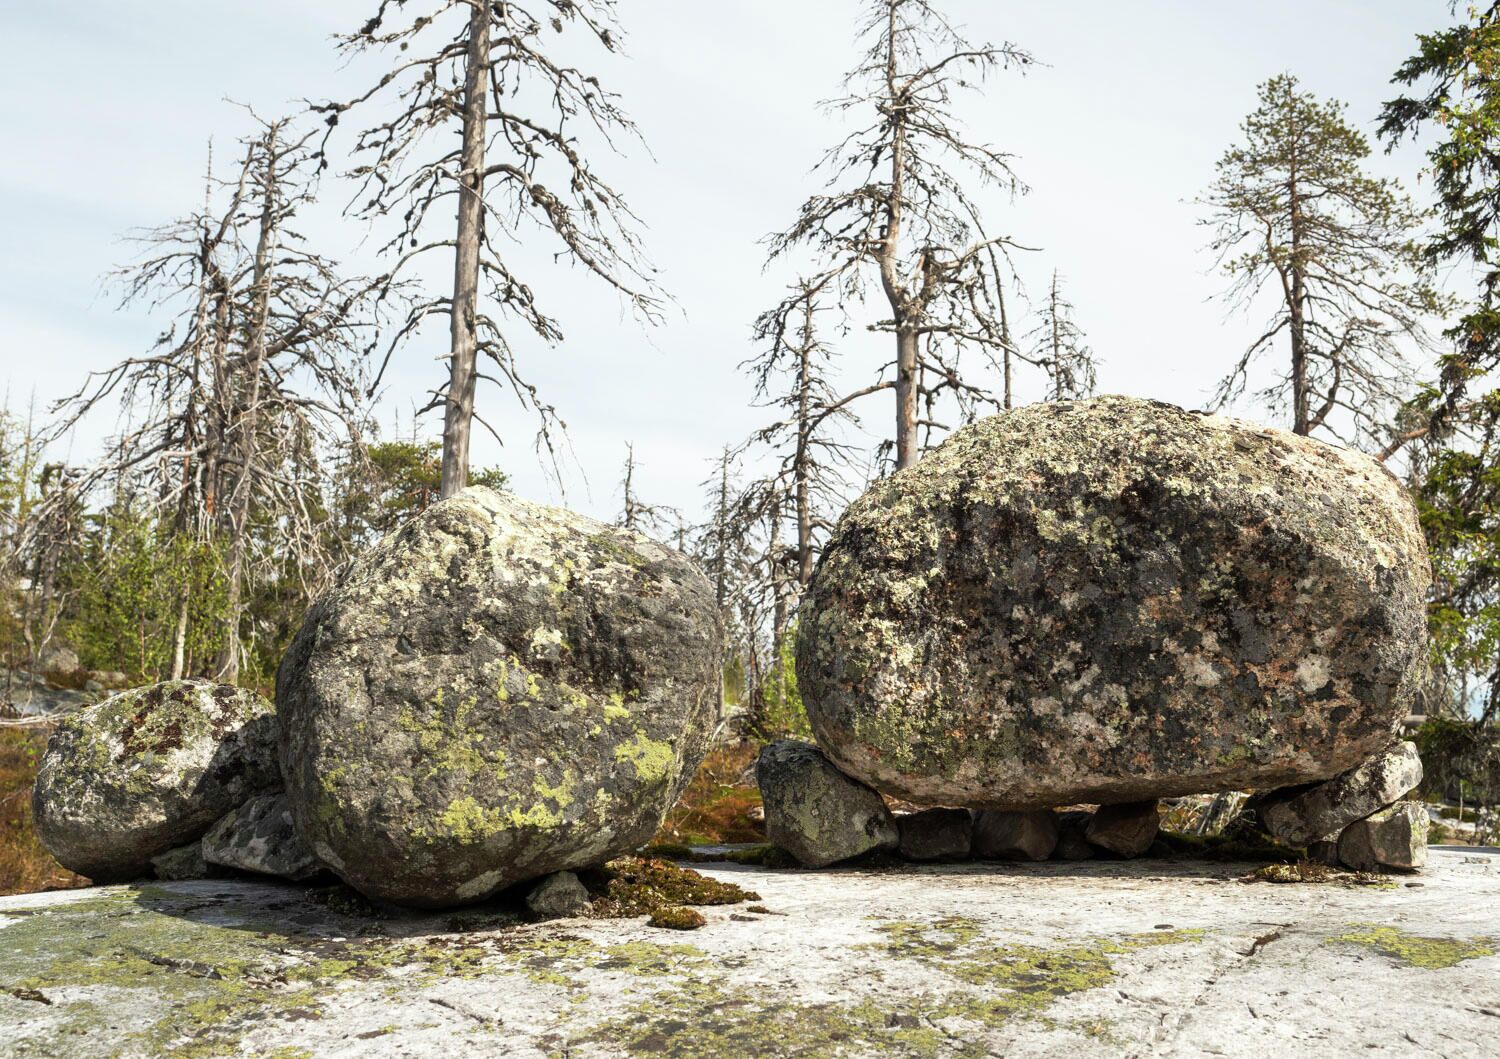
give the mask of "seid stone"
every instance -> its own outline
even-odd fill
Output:
[[[224,874],[217,866],[211,865],[204,859],[201,840],[155,855],[151,860],[152,871],[156,879],[164,881],[176,881],[205,879]]]
[[[757,762],[757,779],[766,815],[767,840],[791,854],[803,867],[823,867],[877,849],[894,849],[900,840],[895,820],[878,793],[839,772],[816,747],[793,740],[782,740],[764,747]]]
[[[1259,811],[1263,826],[1272,836],[1289,845],[1300,846],[1333,838],[1347,825],[1397,801],[1420,784],[1423,776],[1423,767],[1416,745],[1410,742],[1401,742],[1337,777],[1312,787],[1272,793],[1261,803]]]
[[[797,647],[797,676],[815,736],[838,768],[886,793],[921,803],[1012,809],[1130,801],[1218,790],[1278,787],[1328,779],[1381,751],[1415,699],[1424,660],[1429,563],[1414,506],[1402,484],[1372,458],[1306,437],[1131,397],[1041,403],[994,416],[959,431],[915,465],[885,479],[852,505],[830,537],[803,605]]]
[[[251,691],[198,681],[170,681],[120,693],[63,719],[51,737],[33,788],[33,808],[38,837],[63,866],[97,881],[120,880],[146,875],[153,857],[199,839],[215,821],[253,795],[280,783],[276,760],[276,719],[272,705]]]
[[[1426,862],[1429,816],[1424,805],[1411,801],[1405,801],[1381,810],[1348,826],[1341,834],[1338,841],[1338,856],[1345,866],[1358,871],[1372,871],[1384,868],[1412,871],[1422,868]]]
[[[948,861],[967,860],[971,852],[973,816],[968,809],[932,808],[895,817],[899,834],[898,851],[901,857],[914,861]]]
[[[557,918],[575,915],[587,907],[591,901],[589,893],[577,875],[569,871],[562,871],[546,876],[529,891],[525,899],[528,909],[536,915],[548,918]]]
[[[1146,852],[1155,840],[1160,829],[1160,816],[1158,803],[1155,799],[1140,802],[1106,805],[1096,810],[1087,824],[1085,834],[1090,843],[1124,857],[1136,857]]]
[[[324,869],[297,834],[285,795],[281,792],[254,797],[221,819],[201,841],[205,861],[225,867],[301,881],[314,877]]]
[[[607,860],[648,842],[705,752],[720,700],[720,631],[712,586],[686,557],[634,533],[477,486],[435,505],[369,551],[312,609],[282,663],[277,679],[286,790],[298,830],[321,861],[365,894],[402,904],[435,907],[477,902],[522,881]]]
[[[1038,861],[1049,859],[1057,846],[1059,831],[1056,814],[1049,810],[1029,811],[982,810],[974,814],[973,855],[981,859],[1027,860]]]
[[[1057,842],[1052,854],[1053,859],[1068,861],[1078,861],[1091,859],[1096,856],[1095,847],[1088,840],[1086,834],[1087,827],[1092,817],[1092,813],[1085,811],[1069,811],[1060,813],[1057,818],[1058,828]]]

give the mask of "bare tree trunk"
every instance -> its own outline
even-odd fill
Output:
[[[1303,234],[1296,139],[1294,130],[1290,159],[1288,184],[1290,213],[1291,271],[1290,319],[1293,401],[1293,429],[1295,434],[1306,435],[1311,431],[1305,336],[1305,289],[1301,251]]]
[[[897,24],[897,3],[891,1],[888,5],[886,69],[887,94],[892,103],[892,119],[895,124],[892,143],[891,184],[886,210],[886,224],[879,262],[883,287],[891,307],[896,331],[896,466],[898,470],[912,465],[917,460],[918,336],[907,320],[908,313],[907,298],[898,274],[907,160],[907,136],[903,92],[898,85]]]
[[[262,204],[252,278],[251,307],[251,328],[232,431],[236,445],[237,474],[225,507],[225,525],[230,539],[226,574],[227,590],[224,641],[217,661],[218,679],[233,684],[238,678],[241,653],[240,625],[244,607],[243,585],[248,546],[249,516],[253,495],[262,382],[267,348],[274,255],[280,222],[279,161],[277,130],[273,125],[264,142],[264,168],[260,177]]]
[[[1003,408],[1009,411],[1013,406],[1013,395],[1012,378],[1013,374],[1012,341],[1008,320],[1007,309],[1002,286],[997,277],[996,292],[998,304],[1003,358]]]
[[[189,607],[188,593],[184,591],[180,597],[177,621],[174,633],[173,648],[173,660],[171,672],[171,680],[182,680],[186,674],[186,661],[185,654]]]
[[[799,352],[797,404],[797,438],[793,469],[797,528],[798,589],[805,589],[810,582],[813,570],[812,537],[812,515],[811,511],[809,449],[811,442],[810,406],[811,402],[811,358],[813,339],[813,308],[810,298],[804,307],[804,322],[801,348]]]
[[[475,3],[471,14],[467,46],[459,201],[457,220],[454,293],[450,309],[451,333],[450,384],[446,400],[440,497],[453,496],[467,485],[478,351],[477,325],[480,254],[483,226],[483,196],[490,47],[490,4]]]
[[[904,329],[897,332],[897,363],[896,386],[897,411],[896,424],[896,466],[898,470],[914,465],[918,457],[917,402],[919,388],[918,367],[918,337],[913,331]]]

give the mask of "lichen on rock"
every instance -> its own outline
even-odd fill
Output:
[[[637,534],[482,488],[472,488],[427,510],[364,557],[312,610],[282,664],[276,680],[288,798],[299,829],[321,860],[362,892],[403,904],[438,906],[478,902],[520,881],[602,862],[646,843],[703,756],[719,701],[719,632],[711,586],[688,559]]]
[[[1414,700],[1424,660],[1428,559],[1414,506],[1401,483],[1371,458],[1309,438],[1131,397],[1044,403],[996,415],[957,432],[920,462],[879,483],[847,511],[826,545],[803,607],[797,649],[798,681],[818,743],[840,769],[877,789],[918,803],[1013,809],[1121,802],[1228,789],[1265,789],[1328,779],[1382,750]]]
[[[274,709],[269,702],[249,690],[199,681],[168,681],[120,693],[63,719],[49,741],[33,791],[33,810],[40,839],[65,867],[101,882],[146,875],[152,858],[199,839],[218,819],[250,797],[279,783]]]

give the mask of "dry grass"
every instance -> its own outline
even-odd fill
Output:
[[[764,841],[763,824],[751,818],[750,812],[761,807],[760,793],[752,780],[741,783],[761,750],[759,744],[748,742],[718,747],[710,752],[656,836],[655,843],[682,845],[697,845],[731,843],[758,843]]]
[[[44,727],[0,727],[0,896],[88,886],[88,880],[65,869],[43,848],[34,831],[31,814],[31,788],[50,730]]]

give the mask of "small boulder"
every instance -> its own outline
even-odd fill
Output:
[[[1314,786],[1274,792],[1260,805],[1260,816],[1264,827],[1273,837],[1291,846],[1304,846],[1311,842],[1331,840],[1346,826],[1394,803],[1421,783],[1424,768],[1416,746],[1410,742],[1401,742],[1358,766],[1332,779]]]
[[[166,881],[178,881],[204,879],[214,877],[222,873],[204,859],[201,840],[168,851],[151,858],[151,866],[156,879]]]
[[[1095,846],[1087,840],[1086,831],[1093,814],[1086,811],[1069,811],[1058,814],[1058,840],[1052,855],[1054,859],[1069,861],[1078,861],[1090,859],[1096,856]]]
[[[590,895],[576,874],[570,871],[560,871],[548,875],[530,889],[525,899],[528,909],[535,914],[547,918],[560,918],[575,915],[590,903]]]
[[[1417,802],[1407,801],[1386,808],[1348,826],[1339,837],[1338,858],[1349,868],[1360,871],[1372,871],[1385,868],[1407,871],[1417,870],[1425,866],[1429,818],[1426,808]]]
[[[1056,814],[1049,810],[1025,811],[985,810],[975,813],[973,829],[973,856],[982,859],[1024,860],[1040,861],[1048,859],[1056,848],[1059,832]]]
[[[33,793],[34,815],[39,839],[63,866],[99,882],[129,879],[147,873],[153,857],[197,840],[220,818],[253,795],[277,785],[276,718],[271,704],[251,691],[199,681],[171,681],[124,692],[63,719],[53,734],[40,766]]]
[[[1086,828],[1086,838],[1093,844],[1123,857],[1136,857],[1146,852],[1155,840],[1160,828],[1159,806],[1156,800],[1101,806],[1093,815]]]
[[[255,797],[221,819],[202,840],[203,857],[210,864],[299,881],[311,878],[324,869],[297,834],[285,795],[279,792]]]
[[[877,849],[893,849],[900,843],[896,822],[879,793],[839,772],[816,746],[792,740],[782,740],[764,747],[757,764],[757,779],[766,813],[766,830],[769,841],[792,855],[803,866],[813,868],[826,866]]]
[[[599,864],[649,842],[706,752],[721,701],[720,628],[712,586],[689,558],[629,530],[476,486],[432,506],[361,557],[311,610],[277,672],[277,694],[287,795],[300,833],[322,862],[367,896],[418,907],[444,907],[479,902],[511,886],[558,871]]]
[[[971,812],[967,809],[933,808],[896,817],[899,834],[898,852],[902,858],[914,861],[945,861],[968,860],[971,850],[973,821]]]

